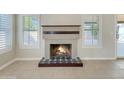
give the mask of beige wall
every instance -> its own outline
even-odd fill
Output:
[[[83,48],[82,43],[82,34],[80,34],[80,36],[78,40],[78,55],[76,55],[82,58],[82,59],[85,58],[97,59],[97,58],[101,59],[101,58],[105,59],[103,58],[115,58],[116,51],[114,50],[116,50],[115,39],[115,30],[116,30],[115,28],[116,24],[115,15],[105,14],[106,15],[101,15],[102,17],[101,29],[102,31],[102,47],[100,48]],[[45,15],[41,15],[41,19],[42,19],[41,21],[43,25],[81,25],[81,23],[83,20],[83,16],[87,16],[85,15],[80,15],[66,14],[60,15],[54,14],[56,15],[52,14],[43,14]]]
[[[40,57],[44,56],[44,50],[43,46],[44,48],[44,43],[42,42],[44,42],[42,38],[42,29],[40,29],[40,37],[41,35],[40,40],[40,48],[36,49],[24,49],[20,47],[21,37],[20,33],[22,30],[22,24],[21,19],[21,15],[16,15],[16,25],[17,29],[16,36],[16,58],[42,58]]]
[[[117,20],[120,21],[124,21],[124,15],[120,14],[121,15],[117,15]]]
[[[81,15],[77,14],[42,14],[41,17],[42,21],[41,19],[41,24],[44,25],[80,25],[81,20],[79,19],[81,19]]]
[[[78,46],[77,56],[81,57],[82,59],[87,58],[95,59],[98,58],[115,58],[116,56],[116,51],[115,34],[115,28],[116,24],[115,15],[110,15],[110,14],[108,15],[102,15],[102,47],[100,48],[83,48],[82,43],[82,39],[81,34],[77,42],[77,48]],[[15,16],[13,16],[14,21],[13,26],[13,43],[12,50],[10,52],[2,54],[0,54],[0,66],[5,64],[6,62],[10,61],[15,58],[40,58],[44,56],[45,56],[45,41],[42,37],[42,28],[40,29],[41,33],[40,42],[40,48],[38,49],[22,49],[19,47],[20,37],[20,28],[21,23],[19,21],[19,15],[16,15],[16,24],[15,21]],[[59,25],[59,24],[62,25],[80,25],[81,23],[81,15],[41,15],[41,24],[48,25],[52,24]],[[15,31],[15,27],[16,25],[16,29]]]
[[[13,15],[13,27],[12,34],[13,32],[12,38],[13,42],[12,40],[12,50],[6,53],[2,54],[0,54],[0,66],[4,65],[5,64],[9,61],[13,60],[15,57],[15,15]]]
[[[116,54],[115,47],[116,49],[115,38],[115,20],[116,22],[115,17],[114,15],[102,15],[102,47],[100,48],[83,48],[82,43],[82,39],[81,34],[78,40],[77,41],[78,45],[76,46],[78,47],[77,56],[81,57],[82,58],[115,58],[115,52]],[[19,15],[16,15],[16,20],[17,18],[16,25],[16,32],[15,30],[16,38],[16,45],[15,42],[15,36],[13,36],[13,50],[10,52],[0,55],[0,65],[4,64],[5,62],[9,61],[15,57],[18,58],[40,58],[44,56],[45,56],[45,41],[42,37],[42,28],[40,29],[41,33],[40,42],[40,48],[38,49],[22,49],[19,47],[20,37],[20,28],[21,23],[19,21]],[[81,16],[83,15],[74,15],[70,14],[72,15],[41,15],[41,24],[50,25],[50,24],[54,24],[58,25],[59,24],[64,25],[68,24],[69,25],[80,25],[81,23]],[[15,49],[15,45],[16,47],[16,52]]]
[[[83,58],[87,59],[91,58],[92,59],[98,59],[96,58],[101,59],[107,58],[109,59],[117,57],[115,56],[116,52],[115,50],[116,50],[115,36],[116,26],[115,28],[116,24],[115,16],[114,15],[106,14],[104,15],[102,15],[102,47],[100,48],[83,48],[81,41],[82,42],[81,36],[80,39],[78,41],[78,56],[82,58],[83,60]]]
[[[19,47],[20,39],[21,24],[21,20],[20,19],[21,15],[17,15],[16,20],[17,18],[17,22],[16,25],[17,29],[16,36],[19,38],[16,38],[16,58],[43,58],[41,57],[45,56],[45,40],[43,39],[42,32],[43,31],[41,26],[40,32],[41,30],[40,44],[40,46],[41,44],[40,49],[22,49]],[[62,14],[62,15],[55,14],[55,15],[50,14],[46,15],[48,14],[42,14],[41,17],[41,25],[80,25],[80,21],[81,15],[65,14],[67,15]]]

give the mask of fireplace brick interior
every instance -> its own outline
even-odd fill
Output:
[[[50,44],[50,57],[57,56],[67,56],[71,57],[71,55],[72,45],[70,44]]]

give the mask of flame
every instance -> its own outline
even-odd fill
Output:
[[[61,53],[65,53],[65,51],[62,47],[61,45],[58,49]]]

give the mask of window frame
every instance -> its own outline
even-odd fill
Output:
[[[0,50],[0,54],[2,54],[10,52],[12,49],[13,43],[12,45],[13,41],[13,37],[12,39],[13,35],[13,24],[12,26],[13,22],[13,15],[11,14],[6,14],[9,15],[10,19],[9,27],[9,31],[10,39],[9,37],[10,41],[9,40],[10,45],[9,48],[4,49]]]
[[[40,26],[40,15],[34,14],[22,14],[24,15],[19,15],[19,24],[21,24],[20,28],[19,26],[20,31],[19,29],[19,34],[22,34],[19,36],[20,40],[20,44],[18,45],[20,45],[20,49],[39,49],[40,47],[40,35],[41,37],[40,33],[41,35]],[[38,38],[37,36],[38,40],[38,44],[37,45],[39,46],[35,47],[26,47],[24,44],[24,24],[23,20],[24,16],[33,16],[38,17],[38,29],[37,34],[38,32]]]
[[[84,15],[86,16],[82,16],[82,21],[83,19],[81,27],[81,36],[82,40],[81,38],[82,45],[82,48],[102,48],[102,15]],[[89,21],[88,22],[90,21],[86,19],[89,17],[98,17],[99,21],[98,22],[98,44],[96,45],[91,44],[93,45],[85,45],[84,42],[84,35],[83,31],[85,30],[84,26],[85,22]],[[91,22],[93,22],[92,20]]]

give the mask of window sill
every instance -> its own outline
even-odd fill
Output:
[[[40,47],[32,48],[34,47],[20,47],[20,49],[30,49],[28,50],[33,49],[40,49]]]
[[[29,50],[36,50],[41,48],[21,48],[19,49],[23,49],[26,50],[24,49]]]
[[[0,50],[0,55],[3,54],[4,54],[9,52],[13,49],[11,48],[8,49]]]
[[[85,46],[81,48],[103,48],[100,46],[98,47],[96,46],[97,47],[93,46],[95,47]]]

